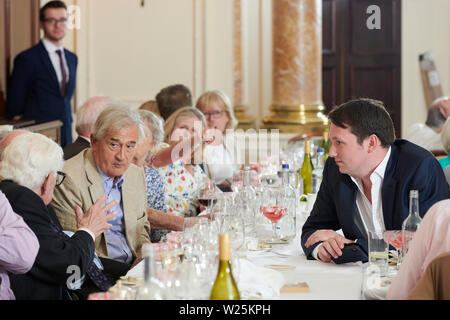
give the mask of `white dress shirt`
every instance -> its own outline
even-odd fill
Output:
[[[43,44],[46,49],[48,53],[54,69],[56,73],[59,84],[61,88],[62,78],[63,80],[62,71],[60,65],[60,61],[59,56],[56,52],[57,50],[61,50],[62,54],[63,64],[66,71],[66,82],[70,81],[69,80],[69,69],[64,52],[64,48],[63,46],[57,47],[47,39],[43,38],[42,40]]]
[[[372,201],[370,202],[364,193],[363,185],[361,179],[350,176],[352,180],[358,188],[356,199],[356,204],[367,235],[369,231],[371,231],[382,237],[382,235],[385,230],[382,203],[382,187],[386,168],[391,152],[391,147],[389,147],[388,151],[382,161],[373,172],[370,176],[371,184],[372,182],[371,191],[371,195]],[[314,249],[312,254],[315,259],[318,259],[317,253],[321,244]]]

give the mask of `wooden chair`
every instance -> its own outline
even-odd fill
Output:
[[[450,252],[440,255],[432,260],[419,280],[414,288],[410,292],[407,299],[410,300],[450,300]]]

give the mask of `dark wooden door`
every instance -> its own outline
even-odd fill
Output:
[[[401,0],[323,0],[323,98],[325,106],[328,112],[333,107],[353,98],[364,97],[371,98],[383,101],[393,120],[397,136],[400,137],[401,129]]]
[[[13,60],[18,53],[36,44],[39,40],[39,0],[0,0],[0,119],[6,116],[5,103],[7,87],[7,81],[12,69]]]

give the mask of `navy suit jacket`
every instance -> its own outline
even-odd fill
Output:
[[[387,164],[382,187],[382,204],[384,221],[386,230],[401,230],[403,220],[409,215],[409,190],[419,190],[419,204],[420,216],[424,216],[430,207],[438,201],[450,198],[449,186],[446,181],[443,171],[435,157],[428,151],[406,140],[396,140],[391,147],[391,154]],[[358,226],[359,213],[356,204],[356,198],[358,189],[348,174],[341,174],[333,158],[329,157],[324,168],[322,183],[316,200],[310,215],[302,228],[301,243],[302,247],[308,259],[313,259],[312,252],[319,242],[306,249],[305,244],[307,240],[316,230],[324,229],[342,230],[345,237],[351,240],[355,240],[367,249],[367,236],[365,230],[361,230]]]
[[[40,246],[36,259],[30,271],[19,275],[9,274],[11,288],[17,300],[63,300],[69,298],[66,282],[74,272],[70,273],[69,266],[78,266],[80,270],[80,275],[84,275],[93,261],[95,249],[92,237],[85,231],[78,231],[70,238],[61,238],[52,226],[52,223],[62,230],[61,226],[51,206],[47,206],[38,195],[28,188],[18,185],[11,181],[1,181],[0,189],[7,197],[15,213],[21,216],[36,235]]]
[[[19,115],[23,115],[25,119],[29,119],[36,120],[40,122],[49,121],[60,120],[64,123],[61,129],[61,145],[64,146],[68,143],[72,142],[72,120],[71,103],[76,81],[77,56],[64,48],[65,57],[69,68],[69,79],[65,95],[66,96],[62,96],[56,73],[47,52],[41,40],[36,46],[22,52],[15,58],[13,72],[9,81],[7,100],[7,113],[10,118]]]

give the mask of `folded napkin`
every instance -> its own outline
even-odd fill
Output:
[[[238,289],[240,293],[241,299],[247,300],[256,298],[259,299],[268,299],[279,296],[281,287],[283,287],[285,283],[285,279],[282,273],[278,271],[258,266],[246,259],[239,258],[234,261],[233,266],[233,273],[237,282]]]

